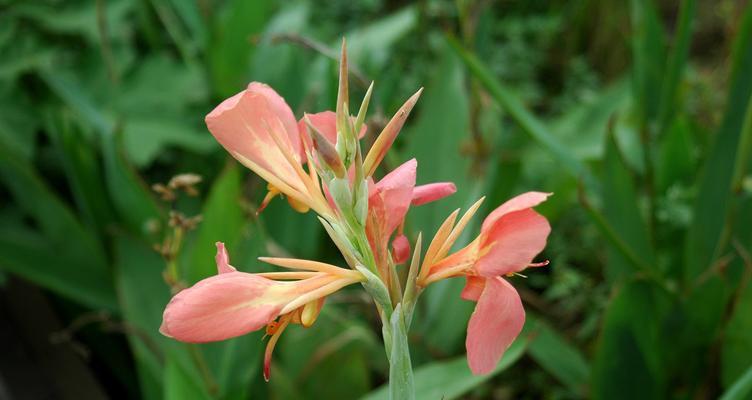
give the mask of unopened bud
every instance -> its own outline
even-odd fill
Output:
[[[353,204],[353,200],[348,179],[344,178],[334,178],[329,182],[328,187],[330,193],[335,203],[339,208],[341,210],[348,213]]]
[[[341,178],[345,176],[346,170],[344,165],[336,149],[316,127],[311,122],[306,115],[305,120],[312,138],[314,147],[316,149],[320,163],[322,163],[329,167],[336,177]]]

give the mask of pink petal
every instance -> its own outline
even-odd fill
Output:
[[[417,206],[438,200],[448,196],[456,192],[456,187],[454,183],[450,182],[439,182],[424,185],[416,186],[413,191],[412,205]]]
[[[492,225],[484,228],[484,238],[481,244],[481,249],[487,249],[485,254],[476,262],[474,268],[480,275],[488,277],[502,275],[520,271],[526,268],[536,255],[544,249],[551,229],[548,220],[530,208],[505,214]]]
[[[221,145],[232,155],[242,163],[247,159],[277,176],[295,188],[304,190],[304,186],[273,139],[272,132],[276,132],[283,144],[294,157],[299,157],[301,146],[297,125],[291,110],[280,96],[269,87],[261,83],[253,82],[243,91],[224,101],[205,117],[207,127]]]
[[[373,193],[369,194],[369,207],[373,204],[374,206],[383,208],[384,228],[383,233],[388,237],[403,221],[411,203],[416,178],[417,160],[411,159],[398,167],[382,178],[379,182],[375,184]]]
[[[461,293],[461,298],[465,300],[473,301],[477,302],[483,291],[486,282],[486,278],[482,277],[474,276],[466,276],[466,284]]]
[[[234,267],[229,264],[229,256],[226,250],[225,246],[223,242],[216,242],[217,252],[215,258],[216,263],[219,274],[227,273],[237,271]]]
[[[265,278],[242,272],[228,272],[205,279],[175,295],[166,307],[160,332],[167,336],[186,342],[198,343],[222,340],[242,335],[262,328],[275,319],[282,308],[291,299],[271,294],[273,286],[281,284]]]
[[[552,193],[534,192],[526,192],[515,197],[505,202],[488,215],[484,221],[481,230],[485,230],[497,220],[506,214],[528,208],[534,207],[546,200],[548,196],[552,195]]]
[[[515,289],[501,277],[488,278],[468,325],[466,344],[468,363],[471,370],[476,375],[490,373],[496,366],[506,350],[520,333],[524,324],[525,316],[520,297]]]
[[[392,242],[392,253],[393,259],[395,264],[401,264],[407,261],[410,255],[410,251],[411,247],[409,241],[405,235],[398,235]]]

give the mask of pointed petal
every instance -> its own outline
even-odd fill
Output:
[[[410,243],[405,235],[398,235],[392,242],[392,256],[395,264],[401,264],[407,261],[410,255]]]
[[[287,151],[299,157],[301,146],[297,125],[291,110],[280,96],[269,87],[261,83],[253,82],[243,91],[224,101],[205,117],[207,127],[221,145],[240,162],[253,169],[245,160],[249,160],[258,167],[278,177],[293,188],[305,192],[305,187],[273,138],[271,129],[279,129],[285,132],[277,132],[283,146],[287,146]]]
[[[486,278],[482,277],[472,276],[466,276],[466,284],[461,293],[461,298],[465,300],[473,301],[477,302],[481,295],[485,286]]]
[[[481,275],[486,277],[504,275],[523,270],[531,263],[535,256],[543,250],[551,229],[547,220],[542,216],[530,208],[506,214],[495,222],[492,226],[486,227],[481,245],[482,255],[475,265],[475,270]]]
[[[277,317],[281,309],[290,300],[273,289],[280,284],[268,279],[241,272],[228,272],[205,279],[175,295],[165,309],[160,330],[163,334],[181,341],[197,343],[222,340],[242,335],[262,328]]]
[[[535,192],[526,192],[515,197],[505,202],[488,215],[484,221],[482,227],[482,231],[506,214],[528,208],[534,207],[546,200],[553,193]]]
[[[226,250],[225,246],[223,242],[216,242],[217,253],[216,254],[215,259],[218,271],[218,274],[228,273],[230,272],[234,272],[237,270],[229,264],[229,256]]]
[[[412,205],[417,206],[438,200],[448,196],[456,192],[456,187],[454,183],[450,182],[439,182],[424,185],[416,186],[413,191]]]
[[[411,111],[418,100],[423,90],[422,87],[406,101],[387,124],[377,138],[368,152],[364,161],[364,168],[366,176],[372,176],[378,166],[395,140]]]
[[[471,371],[476,375],[489,373],[494,369],[506,350],[520,333],[524,324],[525,316],[520,297],[515,289],[502,278],[494,277],[487,280],[484,288],[469,322],[466,343],[468,362]]]

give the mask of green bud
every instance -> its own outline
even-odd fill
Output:
[[[330,180],[327,186],[332,197],[336,205],[345,213],[349,213],[353,205],[351,190],[347,178],[335,178]]]
[[[355,193],[354,206],[354,213],[357,220],[362,226],[366,225],[367,214],[368,210],[368,185],[366,180],[362,180],[356,187]]]

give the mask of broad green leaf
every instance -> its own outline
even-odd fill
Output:
[[[663,334],[663,322],[671,301],[663,291],[649,282],[637,281],[628,283],[619,289],[607,308],[593,364],[593,375],[591,396],[595,399],[662,399],[666,398],[668,388],[667,373],[663,365],[663,353],[671,344],[660,341]]]
[[[213,183],[201,214],[202,220],[197,230],[196,238],[191,244],[189,251],[190,256],[184,268],[184,279],[190,284],[216,274],[216,265],[214,259],[216,252],[215,242],[226,242],[231,256],[233,255],[244,226],[246,226],[244,213],[241,207],[241,172],[236,162],[230,162],[214,183]]]
[[[546,370],[574,393],[580,395],[586,394],[590,376],[590,366],[582,353],[576,348],[570,344],[553,329],[542,321],[529,315],[527,319],[532,338],[529,344],[528,354]]]
[[[367,25],[351,31],[345,35],[348,43],[348,57],[359,66],[374,74],[380,72],[391,56],[390,50],[393,45],[414,29],[418,21],[418,11],[416,7],[404,7],[403,9]],[[353,112],[354,107],[350,107]]]
[[[256,1],[236,0],[230,0],[215,12],[212,27],[211,37],[207,55],[209,70],[217,97],[226,98],[244,89],[249,80],[249,66],[254,53],[254,48],[248,39],[261,33],[272,8],[271,1],[263,0]]]
[[[631,0],[631,22],[634,33],[632,39],[633,69],[632,73],[633,85],[633,94],[640,113],[640,120],[646,124],[656,119],[661,100],[655,93],[660,93],[665,67],[665,33],[654,4],[653,0]]]
[[[108,191],[113,204],[121,219],[132,231],[146,236],[152,233],[149,229],[149,224],[160,221],[162,212],[149,190],[133,168],[125,159],[120,142],[120,135],[110,134],[101,136],[102,153],[104,160],[104,169]]]
[[[200,382],[196,382],[193,377],[186,373],[177,361],[168,358],[164,370],[164,400],[212,399]]]
[[[723,120],[710,151],[700,176],[698,194],[694,207],[694,220],[687,234],[685,246],[685,281],[693,280],[710,266],[723,250],[720,246],[732,191],[731,187],[744,118],[752,92],[752,74],[747,73],[752,69],[752,7],[747,7],[737,34],[732,60],[733,69],[730,80],[726,111]]]
[[[420,400],[428,400],[441,399],[448,400],[460,398],[472,389],[500,373],[515,363],[524,353],[530,339],[521,335],[507,350],[498,365],[491,373],[484,375],[473,375],[467,365],[466,357],[461,357],[448,361],[438,361],[416,368],[414,372],[415,384],[415,399]],[[362,400],[380,400],[389,398],[388,387],[385,385],[365,396]]]
[[[629,254],[624,254],[624,249],[614,246],[609,249],[608,256],[608,263],[605,267],[606,276],[612,283],[629,276],[636,270],[645,266],[653,267],[653,250],[649,240],[650,236],[649,232],[639,208],[638,199],[634,183],[622,157],[614,137],[610,133],[607,137],[606,150],[604,160],[604,173],[602,185],[603,190],[602,199],[604,209],[603,213],[606,220],[615,229],[615,233],[619,236],[619,240],[627,246]],[[630,256],[638,258],[639,264],[635,265]]]
[[[105,253],[99,240],[94,234],[83,227],[68,207],[47,186],[36,173],[31,165],[9,152],[9,148],[0,145],[0,179],[8,188],[18,204],[40,229],[41,234],[29,234],[25,235],[20,232],[15,236],[12,231],[5,231],[0,256],[4,268],[15,272],[40,284],[94,308],[115,309],[115,295],[112,282],[112,277],[108,268]]]

